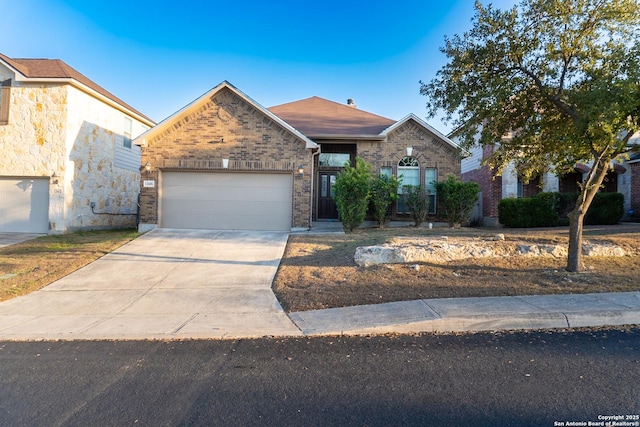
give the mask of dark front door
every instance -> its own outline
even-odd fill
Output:
[[[337,177],[337,171],[320,171],[319,174],[318,208],[318,219],[338,219],[338,213],[335,202],[333,199],[335,182]]]

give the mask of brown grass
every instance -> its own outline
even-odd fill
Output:
[[[112,251],[137,237],[137,232],[131,229],[123,230],[93,231],[59,235],[46,236],[9,246],[0,249],[0,276],[11,275],[15,276],[0,280],[0,301],[22,295],[39,289],[67,275]]]
[[[505,250],[522,242],[568,244],[568,228],[538,229],[452,229],[444,228],[432,229],[407,227],[382,229],[360,229],[350,235],[291,235],[272,288],[286,311],[297,311],[428,298],[522,295],[636,291],[640,290],[640,224],[628,224],[617,226],[586,227],[584,239],[593,242],[611,242],[620,246],[629,254],[624,257],[584,257],[589,271],[569,274],[565,269],[567,259],[515,257],[494,257],[438,264],[420,263],[417,269],[412,265],[382,265],[365,268],[357,266],[353,259],[356,247],[383,243],[407,237],[439,237],[446,234],[450,241],[457,239],[491,239],[497,232],[505,234],[505,242],[495,242]]]

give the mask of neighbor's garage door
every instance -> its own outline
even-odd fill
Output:
[[[162,177],[160,204],[160,227],[170,228],[289,231],[291,227],[292,201],[292,178],[290,174],[220,173],[186,172],[163,172]]]
[[[0,177],[0,232],[15,232],[48,233],[49,184],[49,179],[32,178]]]

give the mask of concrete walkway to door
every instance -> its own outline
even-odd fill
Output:
[[[158,229],[144,235],[96,261],[39,291],[0,304],[0,338],[12,340],[65,339],[152,339],[261,337],[267,335],[290,336],[302,335],[300,331],[285,314],[270,287],[287,242],[288,233]]]

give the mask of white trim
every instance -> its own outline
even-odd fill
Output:
[[[142,145],[144,140],[152,137],[167,128],[190,110],[209,101],[209,99],[221,90],[225,88],[230,90],[278,124],[286,129],[297,137],[305,142],[307,149],[317,149],[318,145],[267,109],[262,106],[231,84],[225,80],[210,90],[159,123],[154,127],[134,139],[134,144],[138,145]]]

